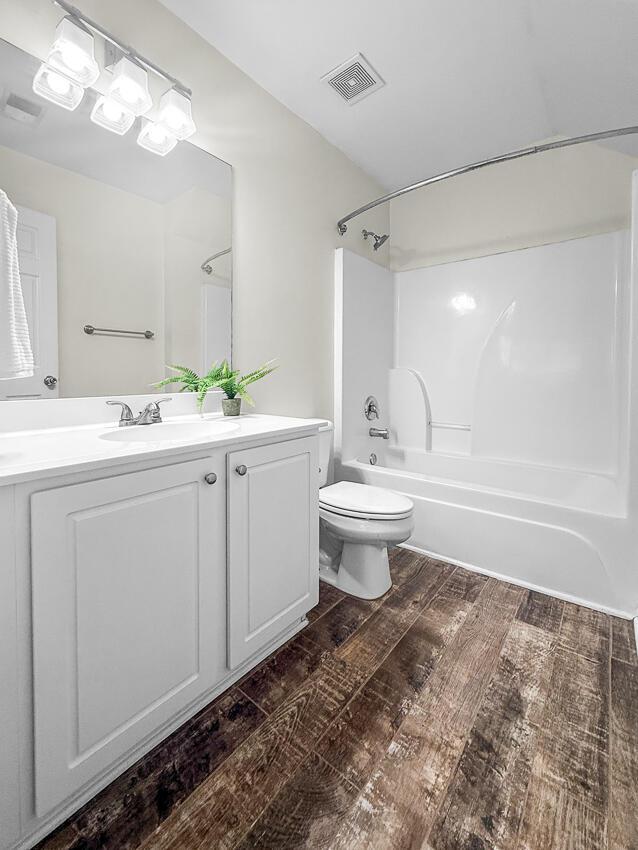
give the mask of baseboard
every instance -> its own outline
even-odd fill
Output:
[[[608,607],[594,604],[589,601],[568,594],[557,592],[553,590],[503,574],[488,570],[466,562],[451,558],[443,554],[430,551],[404,543],[399,547],[421,554],[461,567],[470,571],[485,575],[531,590],[581,606],[623,619],[634,619],[637,643],[638,643],[638,626],[633,614]]]

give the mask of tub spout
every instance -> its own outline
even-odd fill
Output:
[[[369,430],[369,437],[378,437],[388,441],[389,438],[389,430],[386,428],[381,428],[371,427]]]

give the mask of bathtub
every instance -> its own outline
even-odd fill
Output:
[[[627,517],[625,487],[614,477],[601,474],[498,461],[481,458],[375,445],[376,466],[366,457],[337,463],[338,478],[387,488],[411,497],[415,507],[415,531],[405,546],[490,575],[622,617],[632,617],[638,605],[637,593],[626,589],[635,587],[631,537]]]

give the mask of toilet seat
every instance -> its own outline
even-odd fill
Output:
[[[323,488],[319,492],[319,498],[320,508],[326,512],[355,519],[382,520],[388,521],[406,519],[412,515],[413,507],[411,500],[404,496],[382,488],[351,482],[343,481]]]

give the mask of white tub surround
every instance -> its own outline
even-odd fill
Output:
[[[335,312],[336,478],[387,488],[408,496],[414,503],[415,531],[406,545],[534,589],[631,619],[638,608],[635,554],[638,544],[638,456],[634,437],[638,420],[638,348],[632,344],[638,324],[635,260],[638,237],[638,185],[634,174],[632,230],[608,232],[512,251],[393,273],[347,251],[337,251]],[[372,394],[379,400],[380,418],[369,423],[362,414],[365,398]],[[370,437],[370,424],[390,431],[388,441]]]
[[[238,417],[183,415],[150,425],[118,428],[116,409],[91,399],[75,403],[44,402],[58,427],[2,433],[0,439],[0,652],[5,680],[0,696],[3,722],[0,728],[0,849],[29,848],[141,756],[306,624],[306,613],[318,602],[318,421],[259,415]],[[78,416],[81,425],[64,425],[64,412]],[[38,421],[38,402],[30,401],[31,421]],[[139,400],[125,399],[136,412]],[[189,403],[182,395],[175,406]]]

